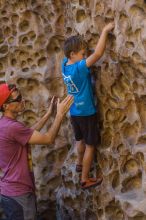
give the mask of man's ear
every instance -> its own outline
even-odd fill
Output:
[[[2,106],[5,112],[6,109],[7,110],[8,105],[7,104],[3,104],[3,106]]]

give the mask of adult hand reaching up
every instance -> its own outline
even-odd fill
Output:
[[[64,100],[60,102],[60,99],[57,100],[57,116],[59,116],[64,117],[64,116],[68,111],[73,102],[73,96],[68,95]]]

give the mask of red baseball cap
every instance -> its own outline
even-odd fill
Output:
[[[11,94],[12,93],[14,89],[12,89],[10,90],[8,86],[8,84],[4,83],[5,84],[0,84],[0,108],[2,106]]]

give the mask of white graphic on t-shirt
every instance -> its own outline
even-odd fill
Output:
[[[79,92],[79,91],[74,82],[72,81],[71,76],[66,76],[63,74],[65,84],[67,85],[68,91],[70,93],[75,93]]]

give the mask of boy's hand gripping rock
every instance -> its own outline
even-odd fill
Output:
[[[115,23],[113,22],[111,22],[105,26],[103,30],[104,31],[108,33],[115,27]]]

